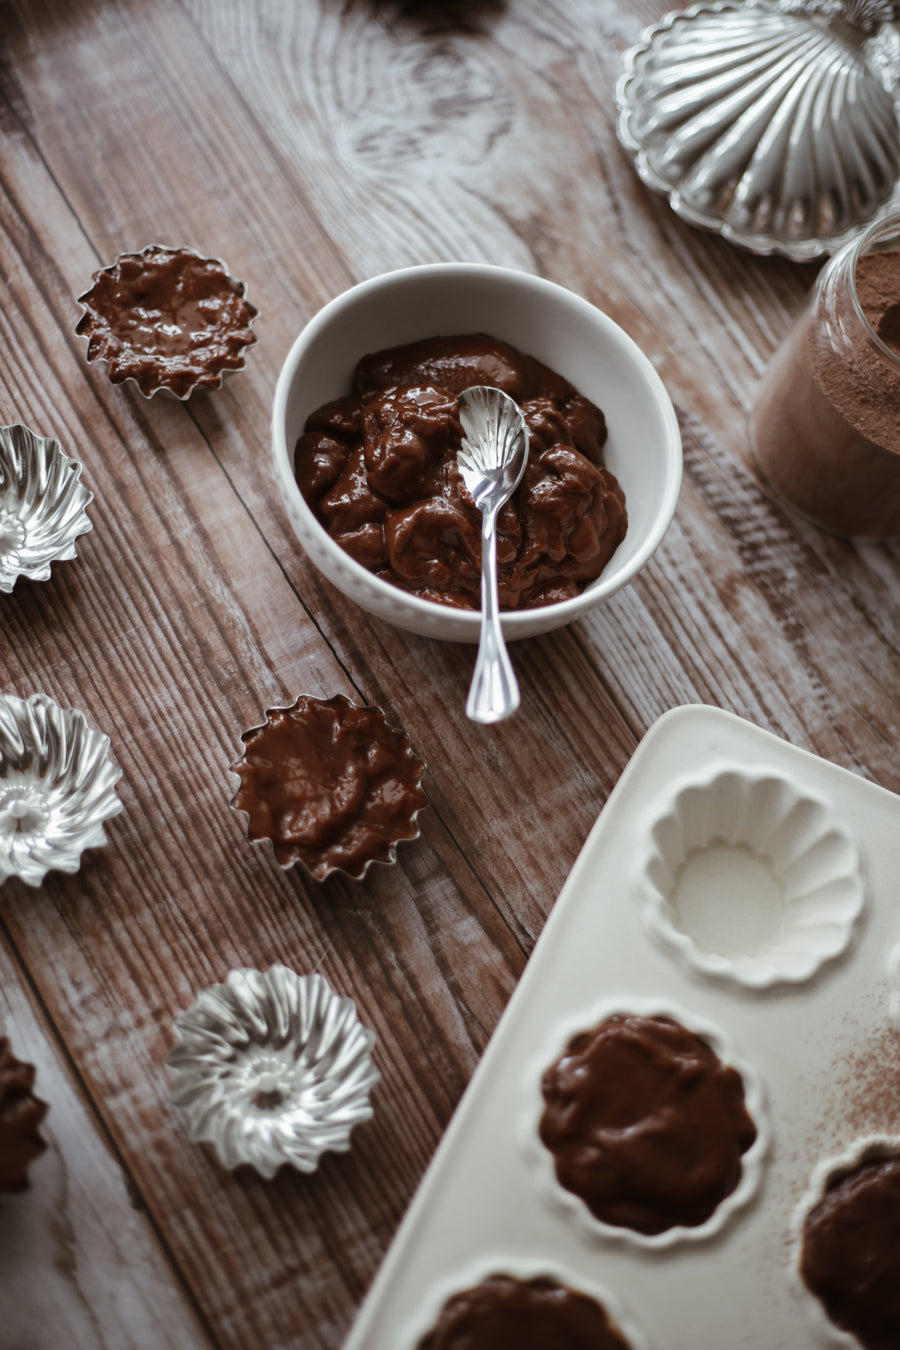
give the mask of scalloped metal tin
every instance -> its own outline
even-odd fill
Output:
[[[624,58],[624,72],[616,85],[619,141],[633,157],[638,174],[648,187],[666,194],[672,209],[687,222],[721,233],[729,241],[760,254],[777,253],[802,262],[835,250],[889,205],[900,180],[900,133],[897,92],[898,32],[892,23],[895,7],[876,0],[847,0],[843,3],[799,4],[792,0],[706,0],[648,27]]]
[[[120,253],[112,264],[91,274],[93,285],[77,298],[83,310],[74,331],[87,339],[87,362],[101,360],[107,365],[110,381],[116,385],[133,384],[145,398],[150,399],[159,394],[184,402],[199,388],[211,391],[221,388],[225,376],[244,369],[246,348],[258,341],[251,329],[259,311],[246,299],[246,285],[234,277],[222,259],[207,257],[189,246],[175,247],[153,243],[136,253]],[[231,295],[240,300],[246,313],[244,321],[235,329],[235,333],[246,333],[237,346],[241,356],[231,365],[222,358],[213,359],[205,372],[198,364],[195,378],[180,391],[172,387],[162,374],[155,376],[151,369],[144,375],[130,373],[127,361],[122,363],[124,374],[120,372],[115,339],[109,327],[97,314],[91,302],[93,294],[106,278],[114,278],[124,263],[138,263],[155,255],[187,255],[204,263],[212,264],[221,272],[225,288]],[[154,352],[148,349],[147,360],[152,367]],[[197,342],[198,353],[206,349],[206,344]],[[112,354],[103,349],[107,343],[111,346]]]
[[[50,869],[73,874],[79,870],[83,850],[106,844],[104,822],[124,809],[114,789],[123,771],[109,759],[110,737],[89,727],[83,714],[75,709],[63,709],[42,693],[25,700],[0,695],[0,883],[14,875],[30,886],[39,886]]]
[[[866,886],[860,845],[825,802],[810,795],[783,774],[749,772],[723,764],[702,777],[680,781],[666,800],[659,803],[636,857],[637,892],[643,920],[650,936],[690,971],[757,990],[806,981],[848,948],[866,901]],[[742,918],[753,910],[754,922],[748,926]]]
[[[389,865],[396,863],[398,844],[412,842],[420,837],[419,816],[428,804],[428,799],[420,785],[427,766],[414,752],[406,732],[391,726],[382,708],[372,705],[361,707],[342,695],[323,700],[301,695],[292,706],[271,708],[266,711],[266,722],[243,733],[242,742],[247,746],[256,740],[263,748],[263,762],[267,777],[274,779],[272,768],[277,751],[265,747],[263,741],[274,717],[294,713],[302,704],[324,710],[333,709],[336,718],[351,710],[367,714],[382,733],[393,738],[403,760],[413,771],[415,782],[410,791],[414,798],[393,839],[378,839],[367,857],[363,857],[356,868],[325,861],[321,867],[302,856],[303,844],[277,838],[265,824],[266,818],[274,816],[264,792],[254,792],[253,752],[249,750],[230,766],[230,770],[242,783],[230,801],[231,808],[244,817],[250,843],[271,848],[280,867],[286,870],[295,866],[311,880],[321,882],[337,873],[356,881],[364,879],[374,864]],[[334,763],[328,766],[330,776],[335,779],[335,791],[345,789],[348,764],[336,757]],[[295,815],[300,815],[303,803],[296,803]],[[352,819],[347,828],[354,828]],[[338,840],[332,839],[332,849]]]
[[[19,576],[36,581],[49,579],[53,562],[76,558],[75,539],[93,529],[85,509],[94,496],[80,480],[83,467],[79,461],[64,454],[57,439],[40,437],[22,424],[0,427],[0,593],[11,593]]]
[[[548,1207],[568,1217],[579,1233],[590,1239],[600,1238],[648,1252],[666,1251],[687,1243],[702,1242],[719,1234],[755,1196],[761,1183],[772,1134],[762,1077],[735,1052],[730,1038],[717,1026],[664,999],[620,997],[566,1019],[548,1037],[542,1053],[534,1058],[525,1086],[520,1135],[523,1152],[533,1171],[541,1197]],[[743,1084],[745,1106],[758,1132],[754,1141],[742,1158],[740,1179],[734,1191],[725,1196],[705,1223],[692,1227],[677,1225],[654,1234],[613,1226],[595,1217],[580,1197],[564,1188],[556,1178],[552,1153],[541,1144],[538,1128],[544,1105],[541,1090],[542,1074],[556,1060],[576,1034],[599,1025],[606,1018],[617,1013],[671,1018],[706,1042],[722,1062],[737,1070]]]
[[[229,1170],[246,1163],[269,1180],[283,1164],[307,1173],[315,1170],[324,1151],[347,1152],[353,1127],[372,1116],[369,1093],[380,1076],[370,1058],[375,1036],[359,1022],[353,1001],[335,994],[321,974],[299,975],[284,965],[275,965],[266,972],[243,968],[230,971],[225,982],[201,991],[194,1006],[174,1019],[179,1041],[166,1058],[174,1077],[173,1102],[187,1114],[190,1139],[211,1144],[220,1163]]]

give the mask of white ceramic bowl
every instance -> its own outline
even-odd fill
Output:
[[[483,332],[510,343],[556,370],[604,411],[609,429],[604,461],[623,487],[629,519],[627,534],[600,577],[574,598],[544,607],[504,613],[502,623],[506,640],[530,637],[565,624],[585,613],[630,581],[656,550],[674,514],[681,479],[682,459],[680,432],[671,402],[651,362],[617,324],[583,298],[549,281],[518,271],[477,264],[435,264],[392,272],[359,284],[331,301],[309,322],[288,353],[275,390],[272,435],[276,478],[290,522],[310,559],[336,587],[374,615],[404,629],[443,640],[478,641],[480,615],[421,599],[368,572],[331,539],[302,497],[293,473],[294,448],[309,414],[325,402],[349,393],[355,364],[366,353],[432,336]]]

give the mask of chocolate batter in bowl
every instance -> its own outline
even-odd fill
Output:
[[[472,380],[464,362],[451,381],[496,383],[501,389],[510,373],[507,352],[510,348],[547,371],[547,376],[603,412],[609,435],[602,445],[602,467],[581,453],[589,479],[615,478],[627,503],[628,529],[597,574],[575,577],[576,593],[550,595],[546,575],[511,577],[508,598],[520,604],[502,615],[504,636],[512,640],[551,630],[588,612],[631,579],[655,551],[674,513],[681,473],[681,440],[672,406],[651,363],[616,324],[587,301],[545,280],[506,269],[458,263],[408,269],[365,282],[329,303],[305,328],[287,357],[278,382],[273,409],[273,448],[276,476],[289,519],[310,559],[329,581],[372,614],[407,630],[448,640],[477,642],[480,620],[467,578],[477,576],[477,556],[453,557],[454,603],[437,602],[427,592],[395,584],[363,564],[379,557],[379,531],[365,529],[374,522],[361,517],[354,530],[353,503],[338,496],[325,505],[353,540],[353,554],[334,539],[298,486],[297,475],[319,502],[330,490],[327,446],[313,451],[305,468],[294,455],[311,415],[348,397],[360,358],[434,339],[487,336],[494,340],[493,369],[484,369],[482,350]],[[384,500],[392,518],[394,555],[415,572],[421,510],[404,515],[404,503]],[[429,370],[419,370],[416,412],[427,423],[442,416],[452,423],[452,409],[441,410],[441,382],[448,374],[439,357]],[[434,467],[414,449],[399,474],[409,485]],[[373,447],[397,410],[397,400],[390,398],[373,412]],[[394,490],[396,464],[384,475],[372,449],[366,471],[382,489]],[[426,517],[448,512],[457,525],[452,498],[441,492]],[[362,380],[385,378],[377,359],[360,366]],[[572,405],[568,451],[581,433],[578,409]],[[338,426],[311,426],[310,431],[326,437],[340,427],[340,407],[331,410]],[[403,578],[418,587],[427,577]],[[536,604],[521,604],[529,591]]]
[[[607,431],[603,413],[559,375],[511,345],[480,333],[431,338],[364,356],[355,369],[353,392],[312,412],[295,449],[295,474],[303,495],[326,530],[356,560],[395,585],[442,604],[474,610],[479,605],[481,570],[481,518],[456,462],[462,438],[458,397],[474,385],[492,385],[519,403],[529,432],[529,459],[521,483],[499,514],[497,532],[500,608],[538,607],[574,597],[599,575],[627,533],[627,511],[622,489],[602,463]]]

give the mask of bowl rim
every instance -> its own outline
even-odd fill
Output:
[[[629,563],[618,575],[606,577],[606,570],[575,597],[542,607],[502,611],[503,634],[512,639],[519,629],[533,630],[537,615],[552,615],[554,628],[576,619],[629,583],[656,551],[673,519],[680,490],[683,470],[682,438],[674,406],[662,380],[648,356],[619,324],[587,299],[564,286],[533,273],[484,263],[447,262],[421,264],[381,273],[349,287],[329,301],[312,316],[290,346],[277,378],[272,407],[271,441],[282,492],[289,491],[297,511],[307,521],[324,549],[363,586],[372,588],[388,602],[399,594],[411,611],[433,624],[452,616],[455,623],[477,633],[481,619],[480,610],[456,609],[397,588],[359,563],[328,535],[307,503],[294,478],[293,449],[287,443],[285,423],[291,388],[301,358],[338,314],[383,289],[417,280],[459,277],[518,285],[570,305],[613,335],[646,380],[662,421],[665,470],[662,495],[651,526]]]

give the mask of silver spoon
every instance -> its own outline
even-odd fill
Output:
[[[467,716],[473,721],[486,724],[501,721],[516,711],[520,701],[519,689],[505,645],[500,624],[497,582],[496,521],[500,507],[508,500],[522,478],[528,458],[529,433],[517,403],[497,388],[473,385],[459,396],[459,413],[464,436],[456,458],[463,480],[482,514],[481,627],[479,648],[466,706]]]

